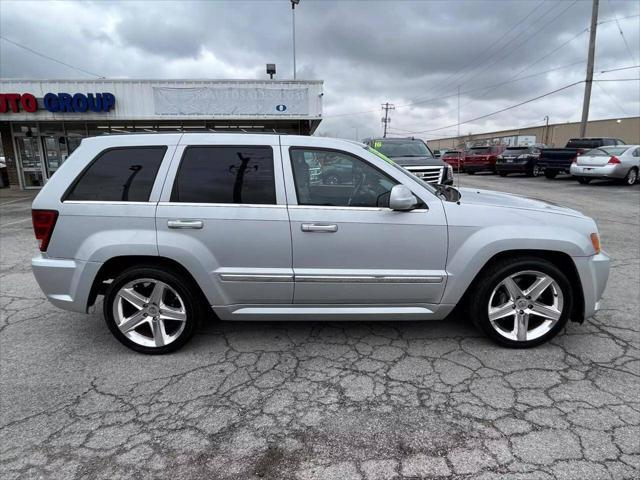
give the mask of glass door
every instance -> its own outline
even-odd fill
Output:
[[[45,157],[46,175],[48,180],[52,176],[59,167],[67,158],[67,149],[65,137],[51,136],[42,136],[43,151]]]
[[[24,188],[38,188],[43,186],[44,181],[42,155],[39,143],[39,137],[35,136],[16,136],[15,138],[20,160],[23,183]]]

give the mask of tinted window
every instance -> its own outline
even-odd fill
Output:
[[[290,148],[290,154],[297,197],[299,205],[369,207],[388,207],[390,189],[398,183],[385,174],[363,160],[344,152],[318,149]]]
[[[79,178],[64,200],[107,201],[148,201],[159,168],[167,148],[163,146],[156,147],[136,147],[118,148],[107,150],[98,155],[95,159]]]
[[[267,146],[193,146],[186,149],[179,168],[172,192],[171,201],[176,202],[211,203],[276,204],[276,199],[272,148]]]
[[[469,150],[470,155],[479,154],[486,154],[491,153],[491,148],[489,147],[474,147]]]

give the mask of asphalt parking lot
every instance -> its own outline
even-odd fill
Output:
[[[613,265],[601,312],[583,325],[572,324],[549,344],[527,351],[498,348],[473,329],[464,317],[440,322],[369,323],[210,323],[183,350],[168,356],[145,356],[129,351],[112,337],[99,312],[89,316],[57,310],[44,299],[30,271],[30,258],[36,250],[30,223],[30,200],[22,193],[10,197],[0,192],[0,401],[0,477],[5,478],[90,478],[327,479],[456,478],[493,479],[635,479],[640,474],[640,188],[597,182],[585,187],[572,180],[478,175],[461,175],[461,185],[506,191],[543,199],[584,211],[598,221],[604,249],[612,256]]]

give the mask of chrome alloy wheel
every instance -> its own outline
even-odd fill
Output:
[[[628,185],[634,185],[636,182],[638,178],[638,174],[636,170],[632,168],[628,173],[626,177],[626,181]]]
[[[527,270],[511,274],[497,285],[490,296],[488,308],[488,315],[491,326],[502,336],[513,341],[529,341],[534,340],[548,333],[556,324],[562,316],[564,300],[561,288],[558,284],[550,275],[537,271]]]
[[[185,328],[187,317],[184,301],[172,287],[161,281],[149,278],[141,278],[127,283],[118,291],[113,304],[113,314],[117,327],[131,341],[139,345],[147,347],[161,347],[170,344],[177,339]]]

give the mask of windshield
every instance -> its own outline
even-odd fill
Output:
[[[519,148],[510,148],[504,151],[503,155],[507,156],[508,155],[519,155],[527,153],[529,149],[526,147],[523,147]]]
[[[433,158],[433,155],[426,145],[421,140],[406,140],[408,141],[391,140],[387,141],[383,140],[375,140],[373,143],[373,147],[387,157],[407,157],[416,156]]]
[[[601,156],[622,155],[629,147],[602,147],[600,148],[592,149],[583,154],[587,156]]]
[[[568,143],[566,144],[566,148],[593,148],[601,146],[603,143],[603,139],[570,139]]]
[[[368,146],[365,146],[365,149],[370,152],[382,159],[389,164],[403,173],[403,174],[411,176],[413,180],[417,181],[421,185],[425,188],[432,193],[436,194],[436,189],[431,185],[396,163],[384,154],[377,150]]]

